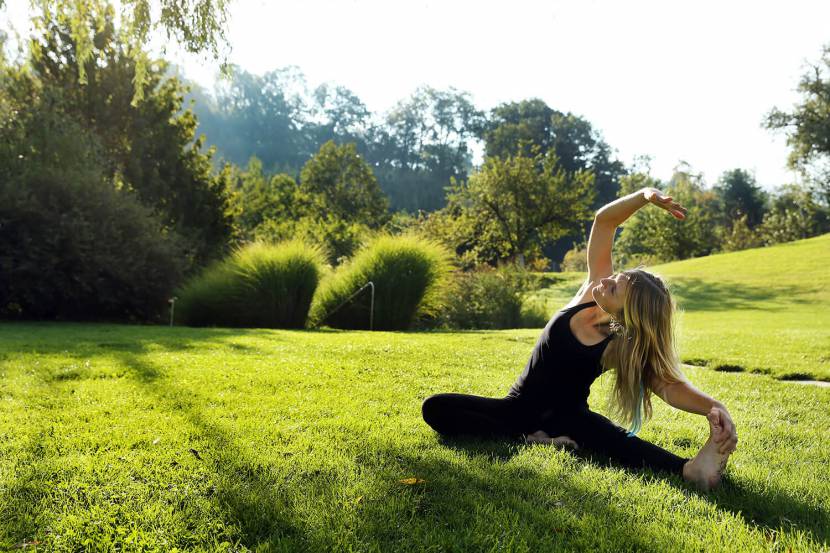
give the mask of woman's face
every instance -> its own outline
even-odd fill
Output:
[[[612,275],[606,278],[601,279],[600,283],[592,289],[592,295],[598,306],[606,312],[619,319],[621,313],[624,305],[624,299],[630,279],[627,274],[621,272]]]

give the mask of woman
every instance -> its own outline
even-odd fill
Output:
[[[498,435],[576,448],[603,454],[628,467],[661,470],[677,474],[707,491],[718,484],[729,455],[736,449],[737,437],[733,422],[725,406],[694,387],[682,376],[674,343],[672,319],[674,304],[666,285],[659,277],[639,269],[613,273],[611,250],[616,229],[636,211],[650,203],[664,209],[678,219],[685,219],[686,209],[655,188],[645,188],[606,205],[596,213],[588,245],[588,277],[571,302],[553,316],[544,329],[525,368],[505,398],[489,398],[460,394],[438,394],[425,399],[422,408],[424,420],[441,434]],[[687,460],[635,436],[644,416],[650,418],[652,393],[673,407],[706,416],[710,429],[709,439],[695,457]],[[615,369],[613,397],[617,414],[632,427],[629,433],[587,407],[590,385],[603,370]]]

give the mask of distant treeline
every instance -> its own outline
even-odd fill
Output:
[[[355,93],[342,86],[323,84],[310,91],[303,73],[293,66],[257,75],[235,66],[230,76],[209,92],[191,83],[192,108],[199,122],[198,131],[206,136],[206,143],[217,147],[217,161],[225,160],[244,167],[254,155],[268,173],[286,173],[296,177],[307,160],[329,139],[339,144],[354,143],[358,152],[368,163],[389,200],[392,211],[433,211],[446,205],[445,189],[452,179],[466,180],[473,169],[472,154],[474,143],[483,145],[486,157],[502,157],[522,152],[528,153],[534,144],[543,152],[554,150],[566,171],[590,170],[596,175],[594,204],[598,206],[615,197],[625,168],[595,128],[583,118],[551,108],[539,99],[503,103],[486,113],[473,104],[469,93],[453,89],[439,90],[424,85],[384,114],[371,113]]]

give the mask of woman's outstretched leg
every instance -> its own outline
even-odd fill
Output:
[[[729,455],[718,453],[719,445],[713,441],[718,430],[715,425],[717,417],[711,414],[707,417],[710,427],[710,435],[705,445],[693,459],[682,458],[656,445],[634,436],[629,436],[626,431],[599,414],[588,411],[574,417],[571,426],[570,434],[582,448],[602,454],[626,466],[637,469],[648,468],[677,474],[704,490],[708,490],[718,485]]]
[[[424,401],[422,407],[423,418],[432,428],[441,434],[450,436],[464,434],[484,437],[499,436],[519,438],[527,431],[527,415],[523,406],[513,398],[493,398],[454,393],[443,393],[431,396]]]
[[[684,465],[690,460],[678,456],[656,445],[634,436],[629,436],[628,432],[600,414],[590,411],[584,411],[573,415],[567,423],[569,435],[577,442],[581,449],[602,454],[625,466],[635,469],[647,468],[672,473],[683,476]]]

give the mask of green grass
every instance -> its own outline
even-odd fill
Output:
[[[649,269],[668,278],[682,312],[678,320],[679,347],[682,359],[687,363],[706,366],[717,370],[762,373],[785,379],[809,378],[830,381],[830,233],[819,237],[770,247],[704,257],[655,266]],[[561,273],[547,276],[554,283],[533,295],[546,301],[550,310],[556,310],[570,300],[584,278],[583,273]]]
[[[698,493],[673,476],[626,470],[550,448],[484,441],[442,441],[420,418],[420,402],[431,393],[450,391],[502,396],[527,360],[538,330],[415,333],[202,329],[65,324],[0,324],[0,549],[38,541],[37,551],[121,550],[316,551],[543,551],[547,550],[646,551],[822,551],[830,544],[829,478],[830,448],[825,437],[830,421],[829,390],[750,375],[689,368],[690,379],[729,406],[742,439],[721,487],[711,493]],[[681,455],[691,456],[706,438],[704,418],[673,410],[657,401],[655,418],[640,435]],[[595,383],[591,404],[601,409],[609,377]],[[400,479],[420,477],[425,482],[406,486]]]

